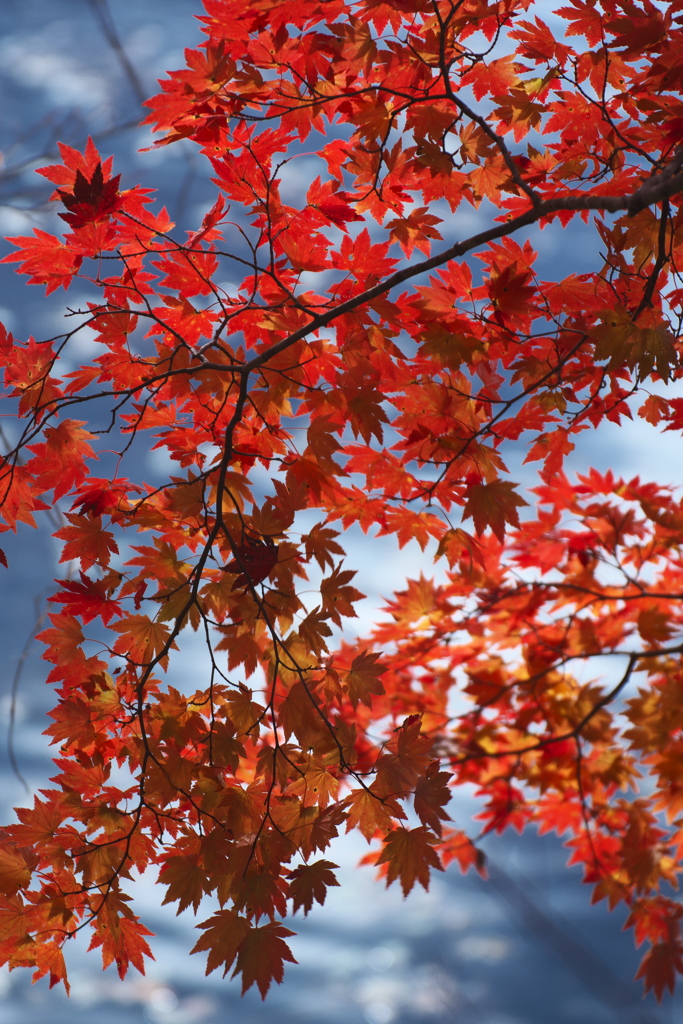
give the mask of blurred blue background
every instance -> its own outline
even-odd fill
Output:
[[[375,882],[372,869],[356,867],[366,847],[358,838],[341,839],[328,855],[341,866],[342,888],[331,890],[325,907],[294,923],[300,933],[291,945],[300,965],[288,967],[283,986],[273,988],[265,1004],[252,991],[241,1001],[237,985],[216,975],[204,979],[204,958],[187,955],[195,940],[192,917],[160,908],[153,876],[142,878],[135,889],[136,908],[158,936],[152,943],[156,959],[145,978],[132,974],[122,982],[112,970],[102,973],[98,951],[88,954],[80,936],[66,952],[74,991],[70,1000],[43,981],[32,987],[29,972],[0,973],[0,1024],[79,1024],[86,1021],[167,1024],[217,1024],[230,1016],[242,1024],[326,1022],[344,1024],[573,1024],[673,1024],[683,1005],[681,997],[656,1005],[632,979],[639,959],[630,934],[621,932],[625,914],[591,906],[577,869],[565,869],[566,853],[556,839],[506,834],[488,845],[490,881],[451,872],[435,878],[429,894],[418,890],[407,899]],[[156,78],[183,65],[183,49],[200,41],[195,0],[37,0],[1,0],[0,17],[0,235],[28,233],[37,224],[58,230],[48,208],[49,184],[33,171],[57,157],[57,139],[81,148],[90,133],[103,154],[113,153],[125,187],[139,183],[157,188],[179,229],[197,226],[215,191],[191,147],[175,145],[157,153],[139,153],[150,137],[139,128],[141,99],[156,92]],[[51,766],[43,731],[52,696],[44,682],[46,667],[30,638],[40,617],[51,578],[61,573],[47,521],[38,532],[27,529],[1,539],[11,564],[0,597],[0,639],[3,653],[0,686],[0,820],[11,821],[13,807],[30,796],[10,764],[6,739],[13,705],[15,712],[13,750],[21,774],[32,792],[46,784]],[[640,423],[585,440],[577,456],[630,475],[646,466],[645,476],[668,478],[672,454]],[[0,319],[20,337],[59,334],[64,310],[78,298],[61,293],[46,300],[5,267],[0,268]],[[431,572],[431,560],[408,548],[402,559],[388,558],[384,542],[364,552],[365,625],[381,595],[388,595],[406,573]],[[548,233],[534,236],[550,277],[559,265],[575,270],[594,255],[594,239],[578,226],[559,243]],[[455,799],[452,814],[465,827],[475,807],[465,796]],[[360,539],[348,545],[351,566],[360,548]],[[9,438],[13,425],[2,417],[0,425]]]

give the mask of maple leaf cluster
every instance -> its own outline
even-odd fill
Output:
[[[513,827],[560,833],[598,899],[626,905],[637,943],[649,943],[639,974],[659,997],[683,968],[680,903],[672,896],[683,858],[683,515],[673,490],[588,469],[574,480],[564,470],[578,433],[637,414],[662,430],[683,430],[683,400],[663,395],[663,385],[681,378],[683,39],[681,0],[657,8],[648,0],[575,1],[557,10],[564,35],[528,0],[205,0],[201,21],[206,38],[147,104],[159,147],[189,138],[210,162],[218,197],[198,228],[181,241],[146,188],[124,189],[92,142],[39,172],[57,187],[51,198],[69,230],[61,238],[37,227],[6,259],[48,294],[75,281],[91,296],[80,320],[96,337],[92,359],[66,363],[77,328],[44,342],[0,332],[4,395],[21,434],[0,465],[1,528],[15,530],[60,503],[62,561],[79,567],[52,595],[51,624],[41,635],[57,701],[47,733],[58,749],[54,782],[0,834],[0,959],[67,983],[62,951],[66,938],[87,927],[106,964],[143,969],[148,934],[124,891],[132,872],[157,866],[166,901],[199,912],[205,897],[216,897],[220,909],[199,925],[208,970],[232,971],[264,995],[292,958],[284,916],[322,902],[337,879],[327,851],[340,830],[356,829],[373,845],[369,859],[406,893],[452,862],[484,872],[481,837]],[[339,639],[360,598],[339,534],[354,527],[437,551],[440,583],[421,575],[389,599],[383,623],[362,640]],[[548,278],[527,236],[532,225],[560,231],[579,217],[599,232],[593,272]],[[179,690],[163,678],[184,629],[196,631],[207,647],[206,677]],[[448,823],[450,795],[461,783],[475,786],[481,803],[478,832]],[[162,485],[147,480],[130,447],[145,438],[178,466]],[[505,452],[522,443],[539,474],[527,502],[507,472]],[[301,167],[299,201],[282,199],[283,153],[294,166],[304,147],[318,156]],[[452,214],[467,206],[477,211],[478,232],[448,245]],[[612,682],[586,681],[585,665],[617,665]],[[94,460],[118,451],[112,476],[94,476]]]

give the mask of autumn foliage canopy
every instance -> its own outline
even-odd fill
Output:
[[[659,996],[683,969],[682,906],[673,896],[683,859],[683,510],[673,490],[640,479],[562,468],[580,433],[636,415],[666,431],[683,431],[683,399],[664,386],[683,377],[683,146],[683,0],[572,0],[558,9],[519,0],[206,0],[199,20],[206,39],[146,104],[158,148],[189,139],[203,155],[218,198],[194,231],[182,238],[146,188],[125,188],[92,142],[43,169],[63,231],[16,237],[7,262],[48,293],[74,286],[91,298],[69,309],[63,335],[47,340],[0,335],[6,422],[14,424],[13,445],[0,464],[2,529],[23,529],[58,504],[64,577],[50,599],[50,625],[40,635],[57,699],[48,733],[56,749],[56,777],[0,836],[0,949],[2,961],[66,983],[63,949],[67,937],[86,927],[106,964],[143,969],[149,933],[125,896],[128,879],[153,865],[166,901],[198,912],[205,896],[216,896],[218,910],[200,923],[195,952],[265,994],[291,957],[285,915],[321,903],[336,878],[329,845],[341,831],[359,829],[381,874],[406,892],[452,862],[485,872],[481,836],[530,827],[562,835],[597,899],[627,906],[636,944],[647,944],[639,975]],[[343,533],[354,528],[424,548],[424,573],[391,596],[375,629],[359,639],[352,622],[359,599]],[[528,239],[540,228],[559,237],[583,222],[595,230],[591,272],[553,276]],[[165,676],[188,631],[201,638],[206,658],[179,687]],[[481,807],[476,826],[450,820],[449,797],[462,784],[475,786]],[[522,449],[536,481],[531,493],[511,478],[505,461]],[[148,477],[140,452],[163,450],[175,468],[165,480]]]

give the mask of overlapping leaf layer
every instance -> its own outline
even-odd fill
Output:
[[[0,468],[3,527],[12,530],[61,503],[63,562],[74,566],[52,598],[51,626],[41,634],[59,698],[47,733],[59,749],[55,782],[3,832],[0,847],[0,955],[4,961],[66,982],[62,948],[68,935],[88,926],[106,964],[142,968],[148,936],[124,892],[132,873],[157,865],[166,901],[197,911],[208,894],[220,902],[194,949],[208,953],[208,970],[232,970],[264,994],[291,958],[283,916],[322,901],[336,878],[326,851],[341,829],[360,829],[385,877],[407,891],[450,862],[485,871],[479,839],[510,827],[562,833],[598,898],[628,905],[637,943],[650,943],[640,973],[659,996],[683,967],[679,904],[672,896],[683,855],[683,512],[672,490],[588,469],[577,478],[562,469],[578,435],[635,413],[662,430],[683,430],[683,400],[660,385],[680,379],[683,3],[577,0],[553,12],[524,0],[206,0],[200,20],[207,39],[147,104],[159,147],[189,138],[205,156],[219,198],[184,242],[142,187],[125,190],[91,142],[82,154],[64,145],[61,164],[42,168],[68,232],[14,238],[19,272],[50,292],[77,282],[92,298],[63,336],[47,341],[0,339],[5,394],[13,401],[21,433]],[[437,553],[436,582],[427,570],[390,599],[382,623],[362,641],[342,632],[359,599],[340,533],[354,527]],[[560,234],[579,218],[598,230],[592,272],[555,277],[528,241],[532,224]],[[164,676],[187,626],[206,643],[205,665],[175,687]],[[482,804],[479,834],[449,820],[449,797],[463,783],[476,785]],[[539,476],[526,499],[504,463],[523,446]],[[161,448],[178,468],[162,483],[141,469],[140,446]],[[73,339],[88,328],[93,355],[73,368]]]

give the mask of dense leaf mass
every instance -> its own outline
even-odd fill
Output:
[[[62,145],[62,164],[42,168],[68,232],[15,238],[17,270],[50,292],[77,284],[91,299],[60,338],[20,341],[0,331],[5,396],[18,424],[18,441],[0,464],[2,528],[17,530],[60,502],[62,561],[75,566],[52,596],[51,624],[41,635],[58,699],[47,734],[58,749],[54,782],[0,836],[0,952],[2,961],[66,983],[62,948],[67,937],[87,926],[105,962],[142,969],[149,935],[124,892],[132,873],[157,865],[166,901],[198,911],[207,895],[219,900],[194,949],[208,954],[207,970],[234,971],[264,995],[292,958],[282,917],[321,902],[337,878],[327,849],[341,830],[358,829],[372,845],[369,858],[406,892],[449,863],[485,872],[481,836],[532,826],[562,835],[598,899],[627,905],[637,944],[649,943],[639,974],[659,997],[683,968],[680,904],[672,896],[683,855],[683,511],[672,489],[589,469],[574,477],[562,468],[580,433],[636,414],[663,430],[683,430],[683,401],[663,385],[681,379],[683,124],[683,1],[575,0],[557,10],[520,0],[203,0],[204,41],[147,104],[158,147],[189,138],[210,163],[217,201],[184,242],[144,188],[125,189],[91,141],[82,153]],[[436,553],[436,575],[410,579],[389,601],[380,624],[361,640],[342,632],[360,597],[339,533],[355,527]],[[560,235],[578,219],[597,229],[591,272],[553,278],[528,240],[532,225]],[[187,627],[206,644],[206,674],[174,688],[163,677]],[[477,832],[450,823],[449,798],[461,783],[475,786],[482,804]],[[139,445],[162,449],[178,468],[164,481],[144,477]],[[538,479],[526,499],[503,461],[522,445]],[[68,359],[82,327],[91,331],[90,358]]]

